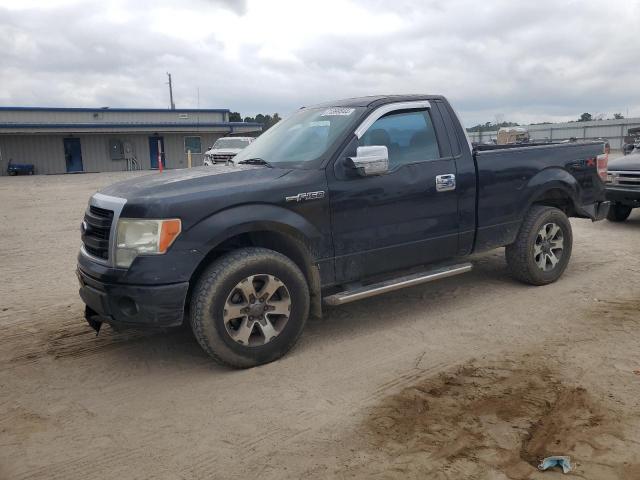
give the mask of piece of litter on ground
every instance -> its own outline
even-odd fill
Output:
[[[640,369],[635,369],[637,370],[633,370],[633,373],[637,375],[640,375]]]
[[[553,467],[558,466],[562,468],[564,474],[569,473],[572,469],[570,457],[566,456],[551,456],[543,459],[541,463],[538,465],[538,469],[543,471]]]

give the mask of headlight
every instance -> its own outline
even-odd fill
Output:
[[[181,219],[175,219],[156,220],[136,219],[123,219],[118,220],[117,231],[116,256],[116,267],[128,268],[138,255],[153,255],[164,254],[181,232]]]

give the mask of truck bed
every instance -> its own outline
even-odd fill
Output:
[[[573,205],[565,207],[573,209],[572,213],[579,217],[588,217],[590,205],[604,192],[604,186],[598,177],[596,156],[603,154],[603,142],[585,142],[583,143],[550,143],[521,145],[483,146],[474,149],[474,158],[477,174],[477,230],[474,251],[482,251],[511,243],[516,235],[524,212],[528,211],[528,207],[535,202],[542,193],[541,187],[548,192],[550,180],[555,185],[559,198],[563,193],[570,195]]]

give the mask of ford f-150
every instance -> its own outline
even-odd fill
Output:
[[[115,327],[170,327],[189,322],[200,345],[216,360],[235,367],[248,367],[272,361],[284,355],[299,338],[309,315],[320,316],[324,305],[337,305],[468,271],[472,265],[464,257],[506,245],[506,260],[513,278],[529,284],[544,285],[559,279],[571,257],[572,231],[568,216],[599,220],[608,214],[604,183],[607,167],[602,142],[481,146],[473,149],[454,110],[443,96],[401,95],[357,98],[302,108],[264,133],[234,158],[234,164],[153,173],[108,186],[90,198],[82,226],[82,241],[77,270],[86,319],[97,331],[105,321]]]

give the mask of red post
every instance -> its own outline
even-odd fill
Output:
[[[162,173],[163,171],[162,153],[161,146],[162,148],[162,144],[161,140],[158,140],[158,164],[159,172]]]

